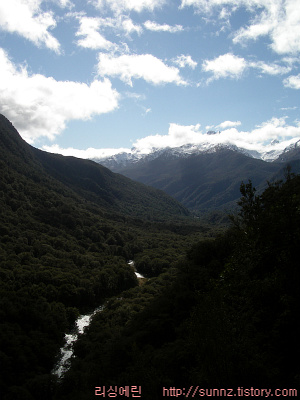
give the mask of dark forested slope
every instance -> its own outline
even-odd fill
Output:
[[[82,197],[103,206],[107,209],[136,217],[146,217],[152,219],[162,219],[169,216],[188,215],[187,210],[177,202],[162,192],[138,183],[120,175],[116,174],[94,162],[73,157],[66,157],[41,151],[30,146],[24,142],[15,129],[5,117],[0,115],[0,141],[2,161],[6,163],[14,170],[36,180],[36,182],[53,190],[53,187],[49,186],[50,181],[58,187],[58,182],[62,183],[65,191],[67,186]]]
[[[40,152],[23,141],[10,122],[0,115],[0,344],[0,357],[1,365],[0,386],[1,400],[16,399],[51,399],[51,369],[66,330],[70,328],[79,312],[101,304],[105,298],[121,292],[138,284],[135,274],[127,264],[128,260],[148,249],[155,249],[159,255],[162,249],[172,245],[172,250],[169,254],[168,266],[181,254],[186,245],[186,236],[176,233],[172,222],[156,225],[149,221],[171,217],[184,218],[185,209],[165,194],[117,175],[94,163]]]
[[[198,389],[233,389],[227,394],[239,396],[237,388],[248,390],[266,388],[272,390],[273,397],[277,388],[283,396],[288,396],[288,389],[297,389],[299,396],[300,380],[299,358],[300,354],[299,336],[300,290],[299,250],[300,236],[300,176],[292,176],[287,172],[287,181],[270,185],[261,195],[257,195],[251,183],[241,184],[240,214],[233,218],[233,225],[228,231],[212,240],[203,240],[191,247],[185,258],[177,264],[177,268],[148,282],[140,288],[131,289],[109,303],[104,311],[95,318],[86,335],[79,341],[73,366],[58,389],[55,398],[67,400],[84,400],[93,397],[96,387],[138,385],[142,386],[142,398],[146,400],[164,399],[163,388],[185,388],[185,396],[191,387],[195,398],[204,395]],[[215,397],[208,390],[207,396]]]

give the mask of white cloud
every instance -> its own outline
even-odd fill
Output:
[[[178,32],[183,31],[183,29],[182,25],[179,25],[171,26],[167,24],[159,24],[153,21],[149,21],[149,20],[144,23],[145,28],[152,31],[161,32],[165,32],[174,33]]]
[[[57,25],[52,12],[42,12],[40,7],[43,0],[9,0],[9,1],[0,1],[0,26],[3,30],[11,33],[15,33],[31,41],[36,45],[39,46],[43,45],[52,50],[58,53],[60,50],[60,45],[57,39],[48,32]]]
[[[205,60],[202,65],[203,70],[206,72],[211,72],[213,75],[208,81],[221,78],[236,78],[234,79],[240,78],[247,66],[245,59],[234,55],[230,53],[228,53],[215,58],[215,59],[211,60]]]
[[[146,153],[150,153],[153,148],[158,149],[168,147],[178,147],[188,143],[195,143],[199,142],[199,138],[203,136],[200,130],[200,124],[185,126],[174,123],[170,123],[169,130],[167,135],[160,135],[158,134],[149,136],[138,140],[134,143],[134,147],[138,152],[148,154]]]
[[[94,0],[93,2],[95,6],[102,9],[108,7],[117,14],[121,14],[125,11],[130,11],[141,12],[145,10],[153,11],[157,8],[161,8],[166,2],[166,0]]]
[[[282,57],[281,61],[286,63],[286,64],[291,66],[292,68],[295,64],[299,64],[300,62],[300,57],[294,56],[296,57],[292,56],[285,56],[287,57]]]
[[[56,0],[56,3],[57,1],[59,5],[64,8],[68,8],[70,9],[74,7],[74,4],[69,0]]]
[[[99,33],[99,29],[101,24],[101,18],[92,18],[83,16],[85,17],[80,17],[80,27],[75,36],[83,36],[83,39],[78,40],[77,44],[82,47],[86,48],[95,49],[103,49],[107,50],[112,49],[115,45],[111,42],[107,40]]]
[[[120,25],[124,31],[128,34],[134,33],[141,34],[143,30],[141,26],[133,23],[132,19],[131,19],[127,17],[121,19]]]
[[[181,68],[183,68],[187,66],[193,69],[195,69],[197,65],[197,62],[193,61],[190,55],[181,55],[174,59],[173,58],[173,62],[179,66]]]
[[[216,128],[221,129],[227,129],[225,128],[240,126],[241,124],[241,122],[239,121],[229,121],[227,120],[216,126]]]
[[[296,126],[287,125],[284,118],[273,118],[250,131],[240,131],[235,127],[240,125],[240,121],[233,122],[231,121],[226,121],[221,124],[224,130],[215,135],[209,135],[200,131],[200,124],[187,126],[178,125],[174,123],[170,124],[168,134],[166,135],[157,135],[149,136],[139,140],[134,143],[134,147],[141,152],[150,152],[152,148],[177,147],[187,144],[201,144],[205,145],[226,144],[231,143],[250,150],[263,150],[267,148],[271,140],[276,139],[280,141],[279,145],[284,149],[291,141],[295,141],[295,138],[300,139],[300,125]]]
[[[283,81],[285,87],[286,87],[294,89],[300,89],[300,74],[292,76],[290,76]]]
[[[132,87],[132,79],[143,79],[148,82],[157,85],[168,83],[174,83],[178,85],[182,85],[187,84],[180,77],[178,68],[170,67],[165,64],[159,59],[150,54],[136,55],[123,55],[115,57],[112,55],[101,53],[99,54],[98,73],[101,76],[119,77],[123,81]]]
[[[287,0],[282,2],[282,8],[280,13],[280,17],[271,33],[271,37],[273,40],[272,46],[273,50],[280,54],[295,54],[300,52],[300,9],[298,0]]]
[[[299,108],[296,106],[292,106],[294,107],[283,107],[280,109],[284,111],[295,110]]]
[[[218,12],[220,18],[224,13],[224,5],[226,8],[226,15],[227,17],[238,8],[242,7],[255,16],[249,20],[248,25],[242,27],[233,34],[233,42],[244,44],[249,40],[255,40],[262,36],[268,36],[271,41],[271,47],[277,54],[299,54],[300,50],[300,13],[299,0],[208,0],[181,0],[181,8],[192,6],[197,12],[212,16],[214,11]]]
[[[250,40],[255,40],[262,36],[269,35],[271,36],[274,29],[279,22],[278,19],[280,13],[281,5],[281,0],[262,1],[260,5],[256,0],[250,0],[248,8],[251,12],[251,6],[254,13],[255,13],[255,17],[251,20],[249,25],[245,27],[241,27],[233,36],[233,43],[239,43],[243,44]],[[244,0],[241,5],[247,6]],[[259,5],[261,8],[260,13],[258,10]]]
[[[287,125],[285,117],[279,118],[273,117],[273,118],[263,123],[247,134],[245,138],[249,144],[255,143],[259,143],[263,147],[264,142],[272,140],[277,139],[281,142],[285,142],[292,138],[296,138],[300,139],[300,125],[295,126]],[[242,136],[240,140],[244,139]]]
[[[249,63],[249,66],[260,70],[263,73],[270,75],[282,75],[288,73],[292,70],[292,67],[290,66],[281,66],[277,64],[267,64],[263,62],[259,61],[257,62],[253,62]]]
[[[111,31],[124,31],[127,36],[133,33],[141,34],[143,30],[141,26],[133,22],[132,19],[127,16],[123,15],[119,15],[115,17],[108,17],[104,18],[100,17],[88,17],[84,14],[76,13],[70,13],[67,15],[73,16],[79,20],[81,25],[79,32],[82,32],[83,35],[89,34],[100,33],[97,31],[108,29]]]
[[[239,79],[247,68],[251,68],[259,70],[262,73],[275,76],[289,73],[292,69],[292,65],[285,66],[274,63],[267,64],[267,63],[260,61],[248,61],[245,59],[234,55],[228,52],[227,54],[219,56],[212,60],[205,60],[202,64],[202,69],[206,72],[210,72],[213,74],[212,77],[207,80],[208,83],[215,79],[226,78],[232,78]]]
[[[131,149],[127,148],[111,149],[112,148],[101,149],[89,148],[84,150],[72,148],[73,147],[66,148],[62,148],[56,144],[51,146],[44,145],[42,148],[45,151],[53,153],[61,154],[65,156],[72,156],[85,159],[92,159],[109,157],[120,153],[125,152],[129,153]]]
[[[78,150],[70,148],[63,149],[56,145],[52,146],[44,146],[43,150],[85,158],[103,158],[124,152],[134,154],[148,154],[155,149],[174,148],[190,144],[199,145],[207,149],[218,144],[232,144],[250,151],[259,151],[263,153],[272,150],[279,150],[283,151],[286,147],[300,139],[300,124],[293,126],[286,124],[285,118],[274,118],[263,123],[250,131],[239,131],[235,126],[240,126],[240,121],[233,122],[228,120],[221,124],[225,129],[219,133],[214,135],[210,135],[200,130],[200,124],[186,126],[173,123],[169,124],[169,129],[166,135],[161,134],[151,135],[137,140],[133,145],[132,149],[96,149]],[[271,146],[271,140],[277,139],[280,142]],[[206,130],[214,126],[206,126]]]
[[[49,78],[39,74],[35,74],[29,75],[27,71],[24,67],[16,66],[10,61],[6,53],[0,47],[0,111],[8,117],[20,132],[25,140],[32,143],[38,138],[43,136],[52,139],[64,129],[68,121],[73,120],[86,120],[95,115],[109,112],[117,108],[119,95],[111,86],[111,83],[107,78],[102,81],[96,80],[89,85],[84,83],[68,81],[57,81],[53,78]]]

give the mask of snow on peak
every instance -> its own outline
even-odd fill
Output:
[[[171,147],[157,148],[152,146],[152,150],[142,151],[134,146],[130,151],[123,151],[113,155],[95,159],[92,159],[98,163],[102,163],[109,168],[114,169],[114,167],[124,167],[129,164],[135,163],[143,159],[148,161],[163,155],[165,157],[187,157],[193,154],[210,153],[214,153],[223,149],[227,149],[242,153],[252,158],[260,159],[269,162],[271,162],[279,158],[280,155],[300,146],[300,139],[296,143],[294,138],[286,147],[286,142],[279,142],[276,138],[269,143],[270,144],[264,146],[261,150],[253,148],[252,149],[240,147],[235,144],[229,142],[225,143],[213,143],[209,141],[198,144],[193,143],[189,144],[185,144],[178,147]],[[215,132],[209,134],[217,134],[219,133]]]

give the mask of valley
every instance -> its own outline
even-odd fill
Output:
[[[161,155],[157,159],[126,167],[134,181],[92,161],[46,153],[27,144],[4,116],[0,116],[0,308],[1,368],[0,387],[1,399],[54,400],[87,400],[95,396],[95,387],[136,385],[142,388],[142,400],[162,399],[162,387],[196,385],[207,387],[268,387],[299,388],[299,328],[297,322],[300,309],[298,260],[300,232],[300,185],[297,154],[290,159],[286,153],[283,163],[267,163],[227,149],[221,149],[219,154],[194,155],[181,159]],[[95,314],[79,339],[72,345],[73,359],[62,380],[52,370],[67,333],[71,334],[76,321],[105,303],[105,307]],[[208,211],[215,211],[220,217],[214,224],[201,216]],[[137,272],[147,278],[139,281]],[[133,259],[136,271],[128,263]]]
[[[80,315],[76,320],[74,326],[70,332],[65,334],[64,341],[64,345],[61,347],[58,359],[51,373],[58,378],[59,382],[63,379],[64,375],[69,369],[71,365],[72,357],[74,357],[74,345],[81,337],[84,333],[85,329],[89,326],[94,316],[99,313],[102,312],[105,306],[105,302],[104,304],[97,307],[92,311],[86,314]],[[141,273],[136,272],[135,265],[134,261],[130,260],[128,263],[129,266],[134,269],[136,277],[140,280],[146,279]]]
[[[210,228],[202,225],[189,216],[189,211],[164,193],[111,172],[107,169],[89,161],[43,153],[24,142],[6,117],[0,116],[0,159],[1,218],[0,222],[1,286],[1,359],[3,370],[0,380],[0,391],[4,399],[20,394],[26,397],[42,398],[43,387],[52,387],[52,377],[50,373],[56,356],[64,341],[64,333],[70,329],[79,315],[102,304],[104,300],[139,284],[133,269],[128,267],[127,260],[134,259],[142,264],[145,260],[151,260],[144,267],[150,276],[156,275],[171,267],[197,239],[198,235],[211,236]]]

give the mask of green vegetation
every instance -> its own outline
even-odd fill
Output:
[[[198,385],[205,388],[235,388],[239,386],[262,388],[299,388],[300,379],[299,358],[299,287],[300,281],[299,262],[300,218],[300,176],[291,176],[288,172],[286,181],[270,185],[261,195],[257,196],[251,182],[241,185],[240,211],[238,215],[232,218],[232,228],[213,239],[205,239],[192,246],[185,257],[180,260],[175,267],[137,287],[124,292],[120,298],[111,299],[102,313],[96,316],[86,333],[76,346],[76,356],[71,369],[57,389],[55,399],[88,399],[92,397],[95,386],[123,385],[142,385],[143,399],[162,399],[162,387],[186,387]]]
[[[52,377],[50,373],[66,332],[70,329],[79,313],[101,305],[107,298],[139,285],[136,276],[127,263],[129,259],[142,258],[147,255],[152,259],[163,254],[163,249],[169,254],[168,264],[162,263],[155,269],[155,275],[169,269],[194,241],[198,235],[211,236],[210,230],[194,222],[183,207],[163,193],[114,174],[95,163],[43,153],[33,148],[24,142],[10,123],[0,115],[0,338],[1,346],[0,353],[1,367],[0,386],[1,400],[16,399],[46,399],[52,397]],[[89,189],[83,177],[85,173],[92,189]],[[101,194],[101,187],[109,196]],[[169,220],[162,223],[165,214]]]
[[[123,385],[142,385],[143,399],[160,399],[162,386],[200,385],[204,387],[273,386],[286,388],[299,386],[299,323],[299,301],[300,177],[286,173],[286,181],[272,184],[258,196],[251,182],[241,185],[240,212],[232,220],[231,228],[204,225],[200,219],[193,219],[183,207],[163,193],[126,179],[94,163],[43,153],[27,145],[4,117],[0,116],[0,355],[1,367],[0,386],[1,400],[69,400],[94,398],[94,386]],[[76,344],[76,358],[62,382],[58,382],[50,373],[65,333],[70,329],[79,313],[95,308],[105,302],[105,310],[96,315],[87,332]],[[127,261],[134,259],[139,271],[148,277],[141,286]]]

